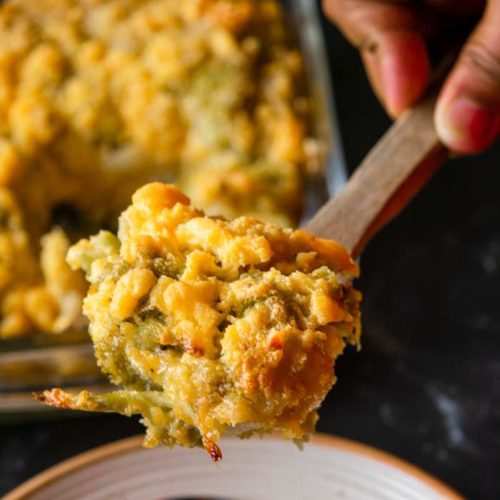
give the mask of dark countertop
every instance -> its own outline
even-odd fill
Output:
[[[470,498],[491,499],[500,497],[500,223],[500,143],[482,156],[451,161],[405,212],[373,241],[363,255],[360,285],[365,297],[363,347],[361,353],[349,352],[338,364],[339,382],[322,407],[319,430],[355,439],[376,446],[410,461],[442,479]],[[141,432],[141,427],[135,420],[116,416],[102,416],[0,427],[0,495],[34,474],[63,459],[100,444]],[[347,159],[352,169],[390,123],[371,94],[356,54],[333,28],[328,27],[327,34],[332,55],[331,61]]]

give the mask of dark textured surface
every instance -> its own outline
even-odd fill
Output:
[[[391,452],[418,465],[441,478],[470,498],[491,499],[500,497],[500,214],[500,150],[498,146],[481,157],[456,160],[444,168],[405,212],[370,244],[362,259],[363,274],[360,285],[364,293],[364,339],[361,353],[350,352],[338,363],[339,382],[321,410],[320,430],[356,439]],[[133,420],[113,415],[15,426],[0,427],[0,494],[50,465],[84,450],[140,431],[141,427]],[[332,64],[348,165],[355,166],[386,128],[388,120],[371,95],[356,54],[332,27],[327,32],[332,54]]]

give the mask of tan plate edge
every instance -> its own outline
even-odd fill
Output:
[[[49,468],[26,481],[5,496],[3,500],[26,500],[31,495],[47,485],[56,481],[67,474],[93,463],[101,461],[118,454],[129,452],[142,447],[143,436],[135,436],[101,446],[79,454]],[[328,447],[332,447],[364,456],[367,456],[375,460],[389,465],[404,472],[409,475],[415,477],[432,488],[445,499],[454,500],[463,500],[464,498],[450,487],[436,478],[414,465],[395,456],[367,445],[349,439],[321,434],[316,434],[309,442]],[[264,439],[281,439],[276,436],[269,436]]]
[[[5,496],[3,500],[24,500],[42,488],[54,482],[67,474],[91,464],[104,460],[112,456],[133,450],[142,447],[143,436],[134,436],[97,447],[65,460],[41,472],[14,489]]]
[[[318,433],[310,440],[314,443],[325,446],[333,447],[361,455],[369,457],[378,462],[384,463],[404,472],[410,476],[416,477],[423,483],[428,485],[445,498],[451,500],[464,500],[465,498],[445,483],[415,465],[387,452],[365,444],[349,439]]]

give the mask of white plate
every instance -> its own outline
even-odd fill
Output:
[[[462,498],[444,484],[415,467],[381,451],[344,439],[318,435],[301,451],[292,443],[274,438],[241,440],[231,438],[222,440],[223,461],[215,466],[202,450],[176,448],[171,451],[161,448],[146,450],[141,447],[142,438],[137,437],[124,440],[81,454],[50,469],[28,481],[6,496],[4,500],[96,500],[100,499],[163,500],[184,497],[197,497],[238,500],[358,499],[425,500]]]

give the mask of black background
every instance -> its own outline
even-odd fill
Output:
[[[500,496],[500,148],[498,144],[486,154],[449,162],[401,216],[372,241],[362,258],[362,276],[359,285],[365,295],[363,308],[364,320],[363,347],[361,353],[349,352],[338,364],[339,382],[322,407],[319,430],[355,439],[373,445],[414,463],[445,481],[469,498],[492,499]],[[101,416],[0,427],[0,495],[48,466],[91,447],[141,432],[142,428],[135,420],[117,416]],[[371,93],[357,54],[331,25],[325,25],[344,145],[349,168],[353,169],[389,125],[389,121]]]

